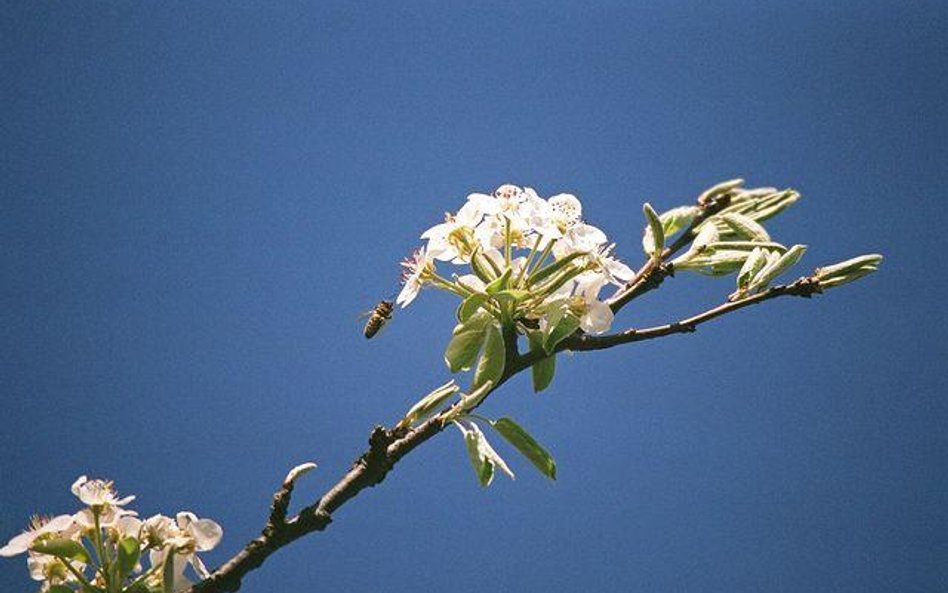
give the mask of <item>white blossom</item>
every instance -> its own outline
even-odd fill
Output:
[[[431,271],[432,264],[426,252],[426,248],[422,247],[401,263],[404,269],[403,274],[403,287],[398,295],[395,302],[403,308],[408,306],[417,296],[419,292],[424,285],[426,280],[426,273]]]
[[[200,519],[193,513],[184,511],[177,514],[174,520],[162,515],[156,515],[146,520],[142,527],[144,540],[150,548],[149,559],[151,566],[163,565],[170,550],[174,549],[173,568],[174,581],[172,587],[175,592],[188,588],[191,583],[185,574],[186,567],[191,566],[198,577],[203,580],[209,576],[209,571],[196,553],[213,549],[222,539],[222,528],[211,519]]]
[[[78,497],[82,502],[90,507],[100,509],[108,507],[122,507],[135,499],[134,495],[127,496],[123,498],[118,498],[115,490],[113,482],[101,479],[89,479],[84,475],[78,478],[73,484],[71,488],[72,493]]]
[[[28,551],[33,542],[42,536],[51,535],[57,535],[68,530],[74,526],[74,518],[70,515],[60,515],[52,518],[34,517],[29,528],[22,533],[14,537],[4,546],[0,550],[0,557],[11,557]]]
[[[27,566],[32,580],[43,582],[40,589],[41,592],[49,591],[51,586],[77,582],[76,576],[67,566],[65,560],[49,555],[31,553],[27,561]],[[86,566],[77,560],[69,560],[70,565],[74,570],[81,571]]]

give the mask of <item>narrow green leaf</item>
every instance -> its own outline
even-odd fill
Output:
[[[824,289],[834,288],[857,280],[869,274],[876,272],[878,268],[874,266],[865,266],[865,267],[853,270],[843,275],[837,275],[825,280],[820,280],[820,286]]]
[[[668,238],[690,225],[700,210],[694,206],[682,206],[666,211],[660,215],[664,235],[667,241]]]
[[[504,270],[503,274],[488,284],[485,289],[487,293],[492,295],[506,289],[508,286],[512,272],[512,268],[508,267]]]
[[[719,183],[703,192],[698,199],[699,204],[706,204],[710,199],[718,197],[729,192],[734,189],[739,188],[744,183],[743,179],[738,178]]]
[[[481,471],[478,476],[479,483],[483,487],[489,486],[492,481],[494,473],[494,464],[488,459],[484,459],[481,465]]]
[[[722,214],[721,218],[730,229],[734,233],[741,237],[754,241],[763,242],[770,242],[770,236],[764,227],[749,217],[742,214],[734,213]]]
[[[676,271],[692,271],[706,275],[713,276],[727,275],[740,269],[750,254],[746,251],[719,251],[709,250],[707,254],[697,254],[685,259],[677,259],[672,262]]]
[[[532,294],[530,291],[517,289],[506,289],[491,296],[503,306],[508,307],[512,307],[517,305]]]
[[[828,279],[837,275],[844,275],[852,271],[862,268],[867,265],[876,267],[881,263],[883,256],[879,254],[868,254],[860,256],[831,265],[818,268],[815,275],[821,280]]]
[[[652,242],[651,246],[644,246],[647,254],[651,256],[654,261],[659,261],[665,244],[665,236],[663,226],[659,217],[650,204],[646,202],[643,206],[643,211],[648,222],[648,226],[651,232]]]
[[[573,252],[549,265],[535,271],[528,277],[527,284],[529,286],[535,285],[563,269],[576,259],[588,255],[586,252]]]
[[[75,560],[85,563],[90,563],[90,557],[87,551],[81,543],[67,538],[61,538],[57,539],[41,539],[34,541],[30,548],[32,551],[57,557],[66,559]]]
[[[537,394],[547,388],[551,383],[555,373],[555,364],[556,360],[555,355],[550,355],[540,359],[534,363],[531,369],[533,388]],[[528,336],[531,352],[539,352],[543,351],[543,337],[542,332],[531,332]]]
[[[124,537],[117,543],[117,561],[120,580],[122,580],[133,571],[139,560],[141,551],[140,548],[140,543],[136,537]]]
[[[784,254],[761,269],[748,287],[748,291],[755,291],[763,288],[792,266],[795,265],[806,251],[806,246],[802,245],[794,245]]]
[[[475,362],[485,340],[486,332],[481,329],[475,329],[468,331],[464,331],[453,336],[450,341],[445,351],[444,358],[447,365],[452,372],[456,372],[469,370]]]
[[[556,480],[556,465],[555,461],[548,451],[543,447],[528,433],[518,424],[508,417],[502,417],[492,423],[493,428],[531,462],[539,471],[552,480]]]
[[[488,299],[489,295],[482,293],[476,293],[466,298],[458,308],[457,317],[460,323],[463,324],[469,320],[481,307]]]
[[[458,415],[476,408],[485,397],[491,392],[494,385],[493,381],[488,381],[483,384],[478,386],[467,394],[461,394],[461,401],[462,405],[460,410],[451,419],[453,420]]]
[[[552,353],[557,345],[563,340],[573,334],[580,327],[580,319],[571,313],[567,313],[562,316],[557,324],[553,327],[545,338],[543,344],[544,350],[548,353]]]
[[[714,242],[718,241],[720,235],[713,218],[707,221],[699,227],[698,231],[693,241],[689,252],[699,251]]]
[[[711,250],[752,251],[759,248],[777,251],[782,254],[787,251],[786,247],[780,243],[772,242],[738,241],[716,241],[711,243],[707,244],[706,249]]]
[[[137,582],[128,588],[124,590],[124,593],[152,593],[152,591],[145,583],[141,582]]]
[[[773,217],[794,204],[800,199],[800,195],[796,190],[788,189],[781,192],[776,193],[761,200],[756,206],[755,210],[746,214],[757,221],[763,221]]]
[[[457,422],[455,424],[461,429],[468,457],[479,483],[481,487],[485,487],[489,486],[493,478],[493,464],[486,458],[481,453],[480,441],[481,437],[479,431],[467,428]]]
[[[176,550],[175,546],[170,546],[166,553],[162,570],[162,587],[163,593],[174,593],[174,566],[175,560],[174,558]]]
[[[682,206],[664,212],[659,216],[662,226],[663,234],[666,241],[672,236],[688,226],[693,220],[699,211],[698,207],[690,206]],[[654,246],[655,238],[650,225],[646,225],[642,241],[643,250],[646,254],[650,254]]]
[[[403,426],[409,426],[414,422],[428,418],[433,412],[437,410],[449,399],[460,390],[453,380],[435,389],[413,405],[399,424]]]
[[[53,585],[46,589],[45,590],[46,593],[75,593],[75,590],[65,585]]]
[[[766,251],[760,248],[755,248],[744,263],[737,276],[737,286],[739,290],[746,289],[752,279],[767,262],[767,258]]]
[[[473,385],[474,389],[485,384],[489,381],[495,385],[503,374],[505,363],[505,344],[500,328],[496,325],[490,325],[486,332],[486,339],[484,343],[484,348],[476,369]]]
[[[485,262],[491,261],[481,253],[479,249],[476,247],[470,258],[470,265],[472,270],[479,279],[486,284],[489,283],[495,279],[497,275],[493,273],[492,266]]]

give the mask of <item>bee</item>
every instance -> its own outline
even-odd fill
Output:
[[[381,300],[372,311],[368,313],[368,319],[364,327],[363,332],[366,339],[370,339],[376,335],[392,317],[394,308],[394,304],[392,300]]]

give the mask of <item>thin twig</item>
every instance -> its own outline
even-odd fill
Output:
[[[630,329],[613,334],[598,336],[584,334],[564,340],[564,349],[575,351],[587,351],[603,349],[623,344],[658,338],[680,333],[692,333],[701,324],[726,314],[754,304],[782,296],[796,296],[808,298],[814,294],[821,292],[818,280],[811,277],[803,277],[791,284],[772,287],[765,291],[738,301],[725,303],[712,309],[677,322],[643,329]]]

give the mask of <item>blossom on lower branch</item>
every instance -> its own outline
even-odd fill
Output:
[[[204,579],[210,574],[196,553],[212,550],[222,538],[222,528],[212,520],[199,518],[191,512],[179,512],[174,519],[159,514],[142,521],[135,510],[124,508],[135,496],[118,497],[111,481],[81,477],[72,485],[72,491],[86,506],[72,515],[65,514],[51,518],[35,517],[25,532],[12,538],[0,551],[0,556],[10,557],[26,552],[31,579],[41,582],[40,592],[65,593],[69,591],[92,591],[108,593],[152,593],[165,590],[180,591],[192,585],[184,571],[190,566],[199,579]],[[142,563],[147,550],[147,567]]]

